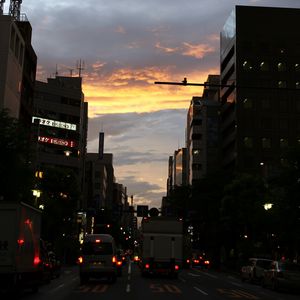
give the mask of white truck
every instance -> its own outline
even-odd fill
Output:
[[[41,281],[42,274],[40,250],[41,211],[22,202],[8,202],[0,201],[0,286],[1,290],[10,290],[15,291],[25,287],[37,290]]]
[[[182,220],[174,218],[161,216],[144,218],[141,225],[142,236],[141,260],[140,264],[142,275],[155,274],[165,274],[173,277],[177,277],[179,271],[182,267],[183,257],[183,225]]]

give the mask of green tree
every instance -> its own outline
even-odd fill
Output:
[[[34,179],[31,161],[32,157],[32,144],[30,140],[30,132],[16,119],[9,116],[9,110],[2,110],[0,113],[0,147],[1,151],[0,160],[0,196],[9,201],[23,201],[32,204],[32,195],[33,179]]]

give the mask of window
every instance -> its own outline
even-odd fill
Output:
[[[244,141],[244,146],[247,148],[252,148],[253,146],[253,139],[250,137],[245,137],[243,141]]]
[[[198,171],[202,169],[202,165],[201,164],[197,164],[196,163],[192,164],[192,170]]]
[[[202,134],[194,133],[192,135],[192,140],[201,140],[202,138]]]
[[[260,70],[263,71],[268,71],[269,69],[269,64],[268,63],[263,61],[263,62],[260,63]]]
[[[266,149],[270,149],[271,147],[271,139],[269,138],[262,138],[262,148]]]
[[[288,104],[287,99],[281,99],[279,102],[279,106],[280,112],[287,112],[288,108]]]
[[[193,149],[193,155],[200,155],[200,149]]]
[[[288,120],[286,119],[280,119],[279,122],[279,128],[282,129],[288,129]]]
[[[282,62],[280,62],[277,64],[277,68],[279,72],[287,71],[286,70],[286,64]]]
[[[85,255],[108,255],[113,254],[113,252],[112,243],[104,242],[98,242],[100,243],[92,242],[85,242],[84,244],[83,242],[82,253]]]
[[[298,80],[295,84],[295,88],[298,89],[300,89],[300,82]]]
[[[278,87],[281,88],[286,88],[287,86],[286,81],[278,81]]]
[[[243,101],[243,106],[245,109],[249,109],[253,107],[253,103],[252,99],[245,98]]]
[[[300,72],[300,64],[298,63],[296,63],[295,66],[295,70],[296,72]]]
[[[288,145],[288,140],[285,138],[281,138],[280,141],[280,147],[282,148],[286,148]]]
[[[261,104],[262,102],[262,108],[265,109],[270,109],[271,108],[271,104],[269,99],[262,99]]]
[[[242,65],[243,65],[243,69],[246,71],[249,71],[253,69],[252,64],[248,61],[244,61]]]

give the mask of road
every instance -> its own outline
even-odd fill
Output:
[[[119,277],[116,283],[110,284],[104,280],[94,280],[85,285],[80,285],[77,266],[64,269],[60,278],[52,280],[50,284],[42,286],[38,292],[34,294],[25,291],[19,298],[23,300],[92,300],[112,300],[116,299],[129,300],[160,300],[177,299],[218,300],[222,299],[235,300],[241,300],[245,299],[252,300],[294,300],[299,299],[299,294],[295,294],[286,292],[277,292],[267,289],[265,289],[258,285],[241,282],[238,276],[222,272],[218,272],[213,270],[203,270],[194,268],[180,271],[178,279],[171,279],[163,277],[158,278],[154,277],[145,278],[141,276],[138,266],[130,262],[123,268],[123,275]]]

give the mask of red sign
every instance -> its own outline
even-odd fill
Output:
[[[38,137],[38,141],[44,143],[53,144],[61,146],[70,147],[75,147],[75,142],[71,140],[67,140],[50,137],[40,136]]]

